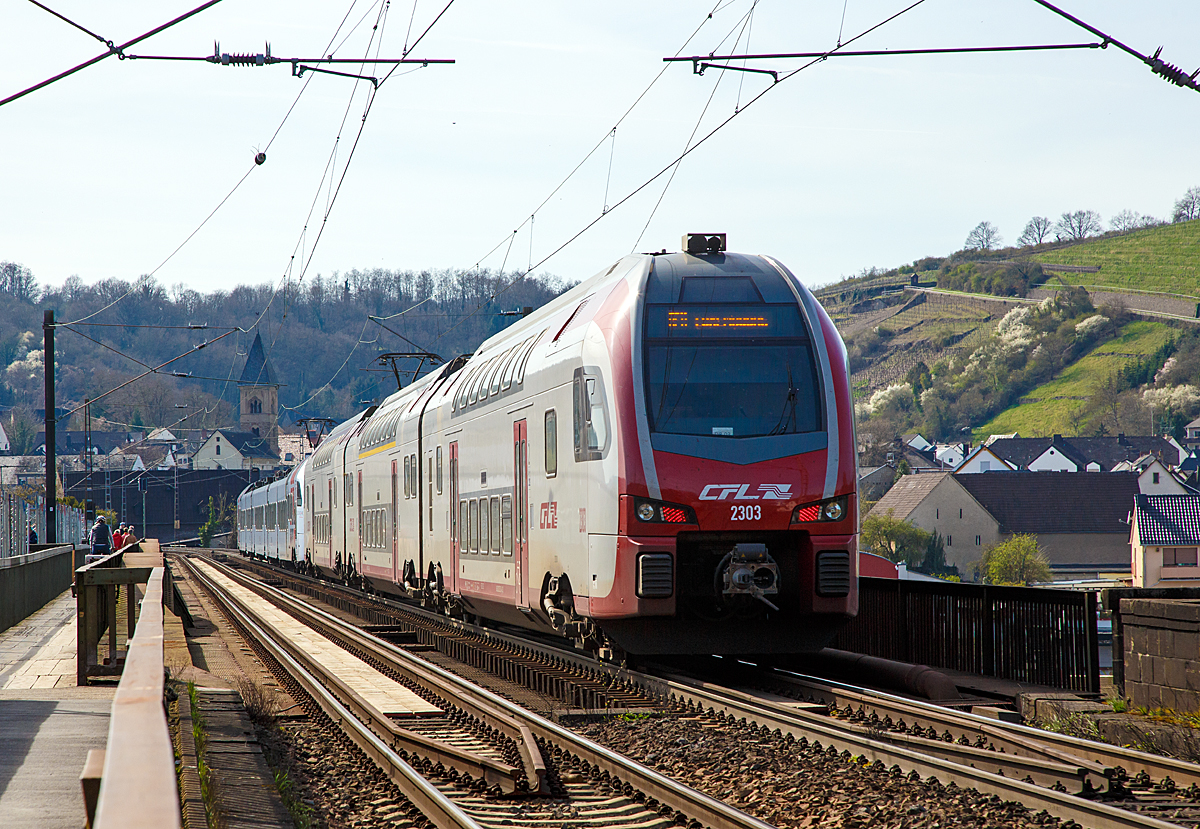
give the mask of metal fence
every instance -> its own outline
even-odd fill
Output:
[[[859,579],[859,615],[839,633],[832,646],[874,656],[1085,693],[1099,693],[1099,679],[1096,595],[1092,592],[871,578]]]
[[[45,495],[30,495],[28,490],[0,488],[0,557],[26,555],[29,551],[29,530],[35,529],[40,544],[46,542]],[[58,543],[71,543],[83,537],[86,532],[86,525],[83,510],[59,504],[55,511]]]

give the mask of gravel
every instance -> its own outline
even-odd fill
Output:
[[[719,798],[778,827],[910,827],[926,829],[957,827],[1059,827],[1061,822],[1045,813],[1033,814],[1026,807],[977,792],[930,781],[913,781],[896,770],[870,766],[795,743],[752,726],[720,721],[706,715],[634,719],[616,717],[579,726],[577,730],[591,738],[714,797]]]

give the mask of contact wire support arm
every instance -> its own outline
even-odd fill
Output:
[[[1045,51],[1105,48],[1109,40],[1097,42],[1058,44],[976,47],[961,47],[873,50],[840,50],[804,52],[693,56],[676,56],[663,58],[663,62],[692,62],[694,75],[703,75],[706,69],[716,69],[769,74],[778,82],[778,71],[730,65],[712,61],[814,59],[821,59],[837,57],[876,57],[887,56],[988,53]]]
[[[214,42],[213,54],[205,56],[138,55],[126,55],[126,59],[139,60],[182,61],[203,62],[224,66],[258,67],[286,63],[291,65],[293,77],[301,77],[306,72],[320,73],[369,81],[377,88],[381,82],[377,77],[321,68],[317,65],[347,64],[396,66],[403,64],[416,64],[424,67],[433,64],[454,64],[455,59],[407,58],[336,58],[331,55],[311,58],[283,58],[271,55],[270,43],[266,44],[263,53],[239,53],[221,52],[219,42]]]
[[[1049,2],[1045,0],[1035,0],[1033,1],[1093,34],[1104,39],[1104,45],[1110,43],[1141,61],[1149,67],[1153,73],[1175,85],[1200,92],[1200,84],[1196,80],[1200,74],[1200,68],[1188,75],[1180,68],[1159,59],[1162,49],[1161,45],[1153,54],[1148,56],[1143,54]]]

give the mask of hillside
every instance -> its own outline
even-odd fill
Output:
[[[236,383],[255,333],[261,333],[282,385],[279,398],[285,426],[298,413],[342,419],[397,388],[391,369],[378,363],[379,354],[427,349],[447,360],[475,349],[485,338],[511,324],[513,307],[540,306],[568,287],[556,277],[487,272],[355,270],[293,282],[276,291],[268,284],[202,294],[181,285],[168,289],[145,276],[133,284],[112,278],[88,285],[73,276],[61,287],[41,287],[27,267],[0,261],[0,408],[7,410],[4,427],[21,449],[38,428],[32,413],[43,406],[42,327],[44,310],[53,310],[61,324],[56,335],[57,405],[70,411],[91,397],[91,416],[137,428],[171,425],[188,413],[187,426],[212,428],[236,422],[238,398]],[[160,372],[108,394],[128,380],[184,354]],[[400,370],[416,368],[416,361],[401,360]],[[79,428],[82,414],[72,417],[69,428]]]
[[[1152,427],[1177,431],[1200,412],[1200,327],[1189,323],[1200,300],[1200,220],[1099,237],[1076,244],[993,251],[961,251],[943,259],[929,257],[900,268],[863,274],[816,292],[846,339],[862,443],[878,448],[900,433],[920,431],[932,440],[1017,432],[1023,435],[1144,433]]]
[[[1168,325],[1146,321],[1136,321],[1124,325],[1113,339],[1096,346],[1080,359],[1067,367],[1052,380],[1034,389],[1021,398],[1019,404],[1006,410],[974,431],[975,440],[980,441],[992,434],[1020,433],[1025,436],[1057,434],[1078,435],[1089,403],[1103,393],[1105,386],[1129,364],[1147,360],[1176,333]],[[1148,419],[1143,428],[1149,429]]]
[[[1200,219],[1135,231],[1088,241],[1079,244],[1043,252],[1034,251],[1031,258],[1041,263],[1101,268],[1096,273],[1060,272],[1056,274],[1064,281],[1074,285],[1097,286],[1172,293],[1200,299]]]

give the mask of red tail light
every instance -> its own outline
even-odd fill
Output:
[[[814,503],[813,505],[798,507],[792,519],[792,523],[813,522],[819,520],[820,506]]]
[[[683,509],[664,505],[660,508],[663,521],[669,523],[688,523],[688,517],[686,513]]]

